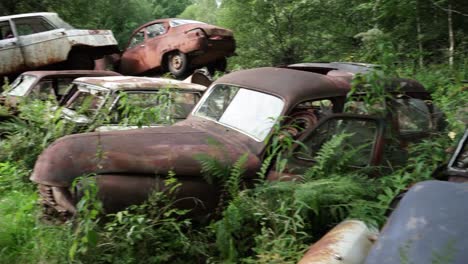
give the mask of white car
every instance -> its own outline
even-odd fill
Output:
[[[101,58],[105,55],[118,53],[119,51],[116,40],[111,30],[91,30],[75,29],[70,25],[62,20],[56,13],[45,12],[41,13],[31,13],[0,17],[0,77],[2,81],[4,76],[13,77],[25,71],[35,69],[40,69],[46,66],[49,68],[84,69],[95,69],[94,60]]]
[[[62,100],[66,101],[61,111],[63,118],[74,123],[78,126],[78,131],[93,129],[97,127],[96,131],[124,130],[145,127],[151,127],[165,125],[185,119],[199,100],[207,87],[202,85],[169,79],[126,76],[108,76],[104,77],[83,77],[75,79],[70,90]]]

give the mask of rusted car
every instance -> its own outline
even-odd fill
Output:
[[[55,13],[45,13],[31,13],[0,17],[0,78],[2,82],[4,76],[11,77],[28,70],[39,69],[61,68],[74,69],[86,69],[90,70],[94,69],[94,60],[101,58],[105,55],[119,53],[117,42],[110,30],[85,30],[75,29],[64,21]]]
[[[86,76],[121,76],[118,73],[110,71],[78,70],[71,70],[69,71],[32,71],[24,72],[14,80],[10,86],[12,88],[7,91],[3,92],[0,98],[0,102],[13,106],[16,105],[20,98],[25,98],[43,100],[53,98],[59,103],[70,87],[70,85],[74,79]]]
[[[216,70],[225,71],[226,67],[226,57],[233,56],[235,49],[235,42],[232,31],[212,25],[197,21],[181,19],[172,18],[168,19],[161,19],[152,21],[141,26],[133,32],[126,48],[121,57],[120,66],[120,71],[126,75],[139,75],[154,71],[171,72],[176,78],[182,78],[189,75],[195,68],[206,66],[212,73]]]
[[[185,119],[198,101],[207,87],[198,84],[188,83],[170,79],[126,76],[114,76],[110,77],[83,77],[75,80],[66,96],[63,100],[65,101],[62,111],[62,117],[76,124],[83,129],[87,129],[92,125],[99,125],[97,131],[120,130],[166,124],[179,121]]]
[[[244,177],[246,184],[254,182],[270,145],[269,138],[279,123],[291,137],[304,143],[306,149],[296,146],[297,154],[292,156],[289,161],[290,166],[283,173],[275,172],[273,165],[268,176],[268,180],[278,180],[315,165],[314,157],[321,145],[337,133],[346,132],[350,135],[346,142],[347,147],[359,146],[359,158],[351,165],[360,167],[390,162],[396,150],[402,153],[403,142],[415,140],[411,135],[417,134],[419,138],[430,135],[435,129],[432,125],[433,119],[429,93],[416,81],[398,79],[387,87],[394,97],[386,105],[389,109],[383,117],[374,117],[363,114],[342,114],[350,87],[351,78],[339,77],[291,69],[268,67],[234,72],[217,79],[202,98],[187,119],[171,126],[137,130],[79,134],[61,138],[45,150],[37,160],[31,179],[39,185],[42,203],[50,210],[66,215],[76,213],[75,205],[79,196],[79,191],[71,189],[72,182],[79,176],[89,174],[96,175],[96,179],[106,212],[116,211],[128,205],[142,202],[155,187],[164,185],[164,178],[170,172],[174,172],[181,185],[178,195],[182,197],[194,197],[198,200],[182,199],[181,207],[193,209],[196,214],[208,214],[218,205],[219,186],[209,184],[202,176],[200,163],[196,157],[200,155],[207,155],[226,164],[234,164],[243,154],[247,155]],[[422,110],[410,116],[406,110],[412,106],[413,101]],[[420,125],[409,128],[400,124],[406,124],[408,118]],[[98,148],[105,155],[100,159],[95,159]],[[389,138],[398,140],[383,142]]]

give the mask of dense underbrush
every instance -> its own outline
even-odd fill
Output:
[[[364,171],[346,170],[346,161],[339,162],[326,151],[320,153],[318,163],[324,166],[309,169],[298,182],[264,182],[265,170],[259,171],[259,179],[254,188],[243,189],[242,179],[244,156],[233,165],[219,166],[205,157],[200,157],[206,175],[218,176],[218,183],[225,193],[223,206],[219,210],[219,216],[210,222],[197,221],[184,217],[189,212],[172,207],[179,184],[175,174],[166,179],[167,191],[154,192],[145,204],[134,206],[115,214],[104,216],[100,214],[101,204],[96,198],[97,188],[91,174],[79,178],[81,186],[86,186],[83,198],[78,205],[78,216],[70,221],[59,225],[45,221],[42,217],[35,186],[28,179],[36,158],[46,146],[56,139],[72,132],[74,128],[49,111],[48,103],[30,102],[21,110],[21,117],[1,126],[7,132],[0,141],[0,263],[220,263],[296,263],[307,247],[337,223],[348,218],[360,219],[378,228],[384,223],[388,206],[394,197],[412,183],[430,178],[433,170],[447,160],[446,149],[451,146],[466,126],[468,98],[466,91],[462,92],[460,80],[468,78],[461,73],[449,75],[445,70],[427,69],[413,75],[408,71],[400,70],[401,75],[414,77],[422,82],[432,93],[436,104],[446,113],[448,121],[447,131],[429,140],[410,146],[409,151],[410,160],[407,166],[393,169],[377,179],[366,177]],[[286,146],[279,146],[265,162],[282,163],[276,157]],[[341,138],[337,137],[326,144],[328,149],[339,146]],[[343,166],[325,166],[333,159],[334,164],[339,163]]]

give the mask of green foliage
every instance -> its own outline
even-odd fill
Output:
[[[70,229],[68,225],[58,226],[51,226],[41,223],[37,218],[39,209],[37,205],[37,194],[28,188],[24,188],[14,185],[15,189],[10,191],[0,190],[0,262],[5,263],[67,263],[68,258],[67,253],[71,243]],[[10,175],[3,175],[6,171],[2,170],[2,178]]]
[[[218,10],[219,10],[217,5],[216,0],[194,0],[192,4],[186,7],[186,8],[178,17],[187,19],[191,19],[211,24],[217,24],[218,16]]]
[[[97,226],[99,221],[99,215],[102,211],[102,204],[97,195],[98,189],[94,175],[86,175],[81,177],[76,178],[73,183],[73,189],[78,189],[82,191],[82,196],[80,200],[76,205],[78,218],[76,227],[73,236],[73,242],[69,250],[69,256],[72,261],[78,256],[85,256],[89,251],[97,246],[98,238]]]
[[[177,209],[174,205],[178,201],[174,198],[181,183],[176,181],[175,174],[171,173],[165,181],[164,189],[156,189],[144,204],[131,206],[125,210],[109,215],[101,233],[102,240],[99,245],[99,253],[96,259],[103,263],[134,263],[138,262],[153,263],[177,263],[186,258],[188,258],[179,252],[186,252],[192,246],[189,238],[187,232],[191,226],[191,221],[184,216],[189,212],[186,210]]]
[[[31,170],[37,157],[42,151],[46,147],[57,138],[71,133],[74,129],[74,124],[64,122],[60,115],[60,111],[54,111],[54,105],[49,101],[44,102],[36,100],[33,101],[25,100],[20,102],[17,109],[20,114],[0,123],[0,130],[7,140],[0,141],[0,160],[9,160],[20,163],[20,165]]]

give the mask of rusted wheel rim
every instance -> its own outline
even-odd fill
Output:
[[[171,57],[171,63],[174,69],[178,70],[182,68],[182,59],[180,55],[176,54]]]

